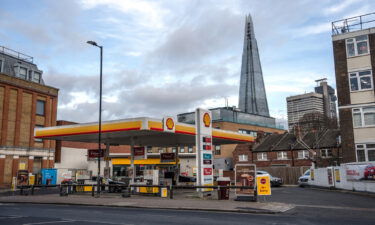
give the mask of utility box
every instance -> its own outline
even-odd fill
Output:
[[[57,169],[43,169],[41,170],[42,178],[42,184],[45,185],[56,185],[57,177]]]

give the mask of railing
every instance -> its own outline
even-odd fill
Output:
[[[30,56],[19,52],[5,47],[4,46],[0,46],[0,52],[1,52],[8,55],[15,57],[21,60],[27,61],[28,62],[33,63],[33,57]]]
[[[162,188],[166,188],[170,199],[173,199],[174,191],[176,189],[214,189],[218,190],[233,189],[254,189],[254,200],[257,201],[256,191],[253,186],[226,186],[212,185],[208,186],[188,185],[144,185],[132,184],[128,185],[108,184],[101,184],[100,189],[108,187],[108,192],[112,188],[116,188],[121,190],[122,197],[130,197],[131,194],[135,194],[134,188],[140,187],[153,188]],[[77,193],[77,187],[91,187],[91,196],[96,197],[97,184],[61,184],[59,185],[28,185],[16,186],[19,191],[20,195],[34,195],[35,191],[35,188],[40,188],[44,189],[51,188],[59,188],[59,196],[67,196],[71,194]],[[103,194],[106,191],[100,190]],[[159,193],[161,190],[159,189]]]
[[[336,35],[345,33],[350,32],[366,29],[373,27],[375,27],[375,12],[358,16],[344,19],[332,22],[332,35]]]

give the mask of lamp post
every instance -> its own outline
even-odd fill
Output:
[[[101,195],[100,194],[100,166],[101,148],[101,121],[102,103],[102,70],[103,52],[103,46],[98,45],[96,42],[92,41],[87,41],[88,44],[95,46],[99,48],[100,48],[100,84],[99,103],[99,121],[98,140],[98,156],[97,158],[98,162],[98,166],[97,185],[97,196]]]

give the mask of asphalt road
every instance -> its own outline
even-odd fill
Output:
[[[371,197],[347,193],[297,188],[274,188],[272,197],[260,200],[275,201],[297,204],[296,208],[285,213],[279,214],[256,214],[226,213],[195,211],[162,210],[127,208],[56,205],[9,204],[0,204],[0,224],[10,224],[65,224],[69,225],[76,224],[86,225],[107,224],[197,224],[223,224],[227,225],[238,224],[294,224],[298,225],[311,224],[346,224],[350,225],[355,224],[375,224],[375,198]],[[224,200],[221,204],[225,204]]]

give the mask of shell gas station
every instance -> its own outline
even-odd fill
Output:
[[[195,115],[196,121],[195,125],[178,122],[176,118],[172,117],[165,117],[160,119],[145,117],[134,118],[111,121],[103,121],[101,124],[100,135],[101,143],[107,147],[104,152],[106,167],[111,162],[112,167],[121,165],[125,166],[127,171],[126,175],[130,184],[167,185],[180,174],[178,172],[179,162],[178,150],[174,153],[160,153],[160,157],[154,158],[147,157],[146,146],[161,147],[186,146],[196,146],[195,158],[197,171],[196,172],[196,185],[213,185],[214,180],[213,155],[213,145],[238,144],[253,142],[255,138],[249,135],[226,130],[212,128],[211,111],[197,108]],[[86,123],[40,128],[35,129],[34,136],[41,139],[91,143],[98,143],[99,135],[99,123]],[[110,145],[126,145],[130,146],[130,157],[109,158],[108,155]],[[142,168],[142,178],[137,177],[140,173],[140,165]]]

